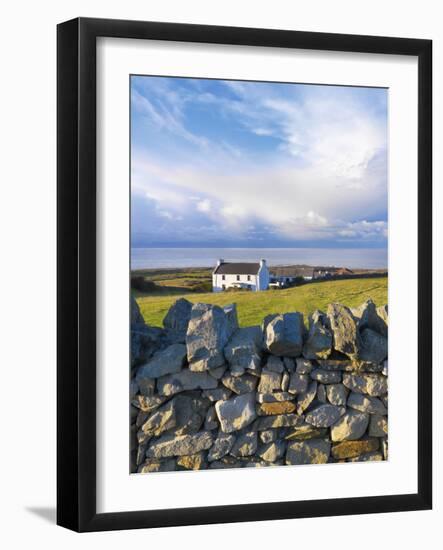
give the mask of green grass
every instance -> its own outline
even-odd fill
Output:
[[[387,278],[376,278],[354,279],[313,283],[283,290],[271,290],[259,292],[244,291],[220,293],[178,293],[149,295],[134,294],[147,324],[155,326],[162,326],[162,321],[170,306],[181,296],[194,303],[200,302],[216,304],[221,306],[236,302],[240,326],[259,325],[266,315],[272,313],[283,313],[293,311],[303,312],[306,316],[316,309],[325,310],[328,303],[337,302],[354,308],[370,298],[378,305],[387,304]]]

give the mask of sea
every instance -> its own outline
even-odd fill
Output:
[[[131,248],[131,269],[203,267],[213,267],[219,258],[228,261],[235,261],[256,262],[264,258],[269,266],[304,264],[315,266],[331,266],[366,269],[383,269],[388,267],[387,249],[376,249],[360,248],[352,249],[330,248]]]

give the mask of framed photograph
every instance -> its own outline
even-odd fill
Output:
[[[431,167],[432,43],[428,40],[81,18],[58,25],[58,524],[76,532],[417,510],[432,507],[432,320]]]

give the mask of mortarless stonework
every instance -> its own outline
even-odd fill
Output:
[[[317,310],[309,318],[309,328],[305,328],[303,315],[297,312],[267,316],[261,327],[238,328],[235,305],[223,308],[206,304],[192,304],[181,297],[170,309],[165,318],[163,329],[145,326],[136,302],[132,300],[131,325],[131,472],[136,473],[247,467],[387,460],[388,411],[387,354],[388,318],[386,305],[377,309],[371,300],[352,310],[339,304],[329,304],[326,314]]]

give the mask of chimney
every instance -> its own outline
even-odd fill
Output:
[[[223,262],[224,264],[224,259],[218,259],[217,263],[217,267],[221,265]]]
[[[261,259],[260,262],[260,267],[264,267],[266,265],[266,261],[265,259]]]

